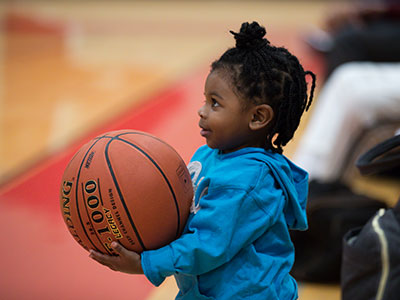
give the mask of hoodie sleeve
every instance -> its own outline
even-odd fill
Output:
[[[142,253],[142,267],[147,278],[156,286],[160,285],[166,277],[172,275],[176,272],[195,275],[199,275],[210,271],[226,263],[243,248],[257,239],[273,224],[284,208],[284,198],[281,190],[274,188],[274,178],[261,173],[258,180],[263,182],[257,185],[251,190],[231,187],[223,188],[209,188],[208,193],[200,199],[200,209],[189,221],[186,233],[170,244],[157,250],[146,251]],[[262,173],[269,172],[265,169]]]

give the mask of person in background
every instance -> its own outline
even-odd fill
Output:
[[[300,166],[308,170],[311,182],[310,187],[310,193],[319,190],[324,191],[324,184],[326,192],[331,192],[333,188],[346,188],[347,183],[343,181],[343,171],[346,167],[346,157],[352,150],[353,143],[363,131],[387,122],[400,127],[400,62],[392,63],[360,62],[349,62],[338,67],[326,81],[320,91],[311,116],[293,157],[293,161]],[[395,130],[391,134],[395,134]]]
[[[307,35],[306,42],[310,47],[323,55],[323,61],[325,65],[326,77],[327,79],[337,67],[347,62],[358,61],[385,62],[396,62],[400,61],[400,0],[358,0],[347,3],[341,3],[329,8],[324,24],[321,29],[317,29]]]

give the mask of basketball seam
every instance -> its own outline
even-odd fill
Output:
[[[113,169],[111,163],[108,153],[108,150],[109,146],[114,139],[115,141],[115,137],[110,137],[111,139],[112,140],[108,141],[104,152],[108,167],[114,182],[116,188],[120,198],[120,200],[123,206],[133,229],[139,242],[143,249],[143,250],[147,250],[147,249],[144,244],[138,231],[127,206],[119,186]]]
[[[181,220],[180,213],[179,204],[177,201],[176,196],[170,183],[168,179],[156,162],[142,149],[137,146],[132,144],[134,146],[138,148],[142,153],[146,155],[157,168],[163,176],[169,187],[174,199],[177,215],[178,220],[177,224],[176,236],[177,238],[180,232],[180,218]],[[169,144],[158,138],[144,132],[136,131],[129,131],[120,134],[115,137],[119,139],[119,140],[127,142],[128,143],[132,143],[129,141],[124,140],[119,136],[130,134],[134,134],[143,135],[156,140],[162,143],[168,147],[172,150],[179,156],[179,155],[174,148],[169,145]]]
[[[80,175],[82,167],[87,155],[97,142],[103,138],[104,136],[98,139],[89,147],[82,160],[77,174],[76,183],[75,194],[76,192],[76,204],[78,215],[80,221],[85,234],[90,242],[94,248],[96,250],[100,252],[101,252],[94,244],[93,242],[86,231],[84,223],[83,223],[79,208],[78,193],[78,188]],[[109,253],[110,253],[106,247],[101,243],[105,250]],[[89,217],[88,215],[88,219],[90,219]]]
[[[179,156],[178,152],[170,145],[164,141],[152,135],[148,134],[144,132],[136,131],[137,132],[133,131],[131,132],[127,132],[119,134],[118,137],[122,135],[128,134],[132,134],[143,135],[156,140],[162,143],[168,147],[175,152]]]
[[[178,237],[180,230],[180,211],[178,201],[177,201],[175,193],[172,186],[167,177],[161,168],[158,164],[153,158],[137,145],[132,143],[133,142],[125,140],[121,138],[120,137],[120,136],[128,134],[139,134],[144,135],[157,140],[163,143],[171,148],[168,144],[159,139],[147,134],[138,132],[126,132],[115,136],[115,139],[117,139],[126,143],[134,147],[147,157],[153,164],[156,167],[163,177],[168,186],[171,193],[173,197],[175,205],[177,216],[177,224],[176,237]]]

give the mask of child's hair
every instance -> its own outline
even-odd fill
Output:
[[[313,98],[316,76],[310,71],[305,71],[297,58],[283,47],[272,46],[268,40],[264,38],[266,30],[256,22],[242,24],[239,34],[231,31],[236,41],[236,47],[228,49],[222,56],[211,65],[211,72],[217,70],[225,70],[234,87],[241,97],[253,104],[269,104],[274,112],[274,117],[268,126],[269,130],[266,139],[266,148],[279,153],[283,152],[282,146],[286,145],[292,138],[299,124],[303,112],[308,110]],[[305,75],[312,75],[312,84],[309,99],[307,95],[307,85]]]

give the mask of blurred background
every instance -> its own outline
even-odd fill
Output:
[[[267,37],[274,45],[286,47],[300,59],[305,69],[313,70],[321,84],[324,79],[324,66],[319,55],[311,50],[305,41],[306,34],[313,28],[320,26],[332,3],[327,1],[92,1],[4,1],[0,2],[0,234],[2,244],[0,255],[1,266],[0,299],[124,299],[173,299],[177,289],[173,280],[168,280],[159,288],[152,287],[144,277],[115,273],[91,261],[86,252],[70,236],[59,213],[58,191],[63,170],[74,152],[85,142],[102,132],[116,129],[129,128],[150,132],[170,143],[187,162],[196,148],[203,144],[197,125],[197,110],[203,100],[203,85],[211,62],[235,43],[228,30],[239,30],[241,22],[254,20],[266,26]],[[340,298],[339,284],[323,284],[300,282],[300,299],[315,299],[336,300]],[[302,135],[302,126],[295,139],[289,144],[285,153],[291,158]]]

